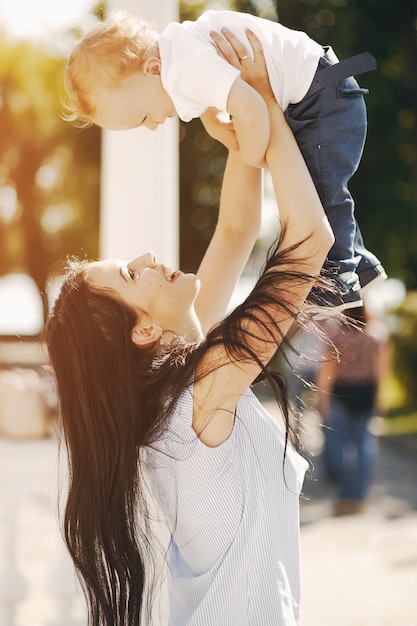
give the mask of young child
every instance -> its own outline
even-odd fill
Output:
[[[153,131],[168,118],[177,115],[185,122],[197,117],[229,148],[234,148],[237,140],[243,160],[252,165],[262,166],[269,139],[269,123],[265,103],[258,93],[241,78],[240,71],[218,54],[211,35],[216,32],[233,33],[240,42],[249,43],[247,51],[239,59],[241,66],[250,61],[253,52],[250,42],[252,32],[261,43],[273,93],[284,112],[310,171],[335,236],[335,243],[324,266],[336,281],[338,289],[334,291],[313,289],[308,300],[308,308],[318,319],[342,310],[362,306],[362,293],[387,277],[378,258],[364,247],[362,236],[354,215],[354,202],[347,185],[359,165],[366,134],[366,110],[363,96],[368,90],[360,88],[353,76],[376,68],[375,59],[368,53],[339,62],[331,48],[324,48],[302,32],[289,29],[278,23],[239,12],[208,10],[195,22],[171,23],[159,34],[147,23],[123,12],[110,13],[105,21],[97,24],[75,45],[65,68],[68,120],[94,124],[110,130],[124,130],[144,125]],[[224,111],[230,115],[224,122]]]

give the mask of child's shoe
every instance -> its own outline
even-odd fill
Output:
[[[362,294],[366,291],[387,279],[387,275],[382,265],[378,264],[358,273]]]
[[[304,311],[313,316],[317,320],[323,320],[340,312],[347,309],[363,306],[363,302],[361,292],[361,287],[358,275],[353,272],[348,272],[338,275],[334,279],[334,291],[313,287],[304,305]]]

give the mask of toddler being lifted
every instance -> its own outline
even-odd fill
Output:
[[[195,22],[171,23],[160,34],[147,23],[132,15],[117,11],[91,28],[74,47],[65,68],[68,120],[94,124],[110,130],[124,130],[141,126],[154,130],[168,118],[177,114],[185,123],[199,116],[207,129],[230,149],[239,147],[243,159],[251,165],[263,166],[265,152],[269,142],[269,122],[265,102],[258,93],[242,79],[240,70],[251,61],[253,46],[261,43],[273,93],[284,112],[306,162],[334,233],[335,242],[324,265],[336,281],[337,290],[312,289],[306,307],[319,319],[337,311],[362,305],[362,293],[387,277],[378,258],[364,247],[362,236],[354,214],[354,201],[348,189],[348,182],[358,167],[364,146],[367,124],[364,97],[368,90],[360,88],[353,76],[376,68],[375,59],[367,53],[339,62],[331,48],[320,45],[303,32],[290,29],[276,22],[238,12],[208,10]],[[230,64],[218,53],[213,43],[220,32],[235,45],[241,44],[240,69]]]

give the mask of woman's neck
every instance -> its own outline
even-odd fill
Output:
[[[203,340],[205,336],[205,334],[202,328],[201,323],[194,309],[192,311],[188,311],[184,318],[180,320],[177,327],[178,329],[177,335],[181,336],[187,343],[194,343]]]

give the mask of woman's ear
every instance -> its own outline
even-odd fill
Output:
[[[151,324],[143,326],[137,324],[132,330],[131,337],[133,343],[137,346],[141,348],[146,348],[150,347],[157,341],[161,338],[162,334],[162,328]]]
[[[143,71],[145,75],[156,75],[160,76],[161,72],[161,62],[159,58],[155,56],[151,56],[146,58],[143,64]]]

